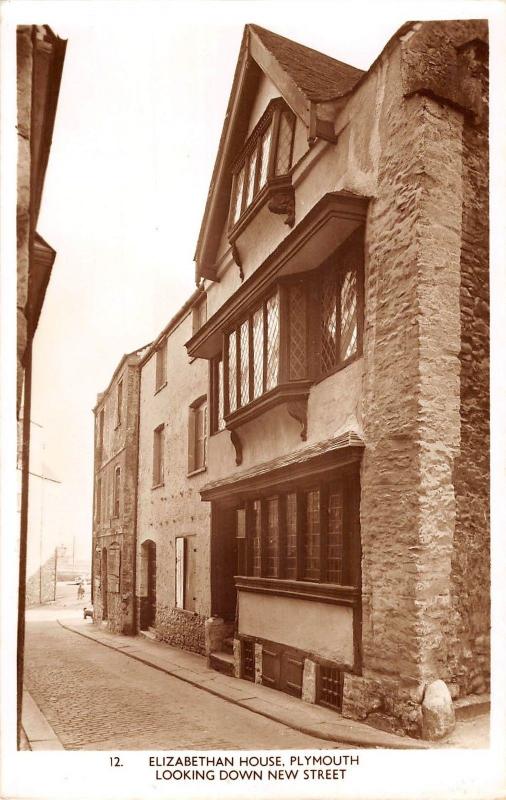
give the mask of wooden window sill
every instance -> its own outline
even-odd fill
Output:
[[[360,589],[352,586],[285,579],[248,576],[236,576],[234,580],[236,589],[244,591],[281,596],[354,607],[359,602],[361,595]]]
[[[158,394],[159,392],[167,386],[167,381],[164,381],[160,386],[156,387],[155,388],[154,395]]]
[[[156,489],[163,487],[165,485],[164,482],[162,482],[152,485],[151,489],[153,490]]]

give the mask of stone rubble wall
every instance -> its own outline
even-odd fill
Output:
[[[206,655],[205,642],[205,617],[199,614],[165,606],[157,606],[156,617],[156,633],[158,639],[176,647],[203,655]]]

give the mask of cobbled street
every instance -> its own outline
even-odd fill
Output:
[[[236,706],[197,688],[61,627],[55,619],[27,621],[25,667],[25,685],[66,749],[72,750],[257,749],[323,749],[330,745]]]

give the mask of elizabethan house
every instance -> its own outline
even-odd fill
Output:
[[[188,355],[209,360],[211,373],[207,481],[200,493],[211,506],[211,612],[233,625],[238,674],[384,727],[419,735],[423,726],[421,704],[427,685],[442,679],[453,698],[485,690],[488,681],[489,583],[488,532],[488,474],[487,25],[474,21],[407,23],[390,41],[366,73],[254,25],[246,25],[196,252],[196,278],[207,294],[207,321],[187,343]]]
[[[137,362],[140,376],[135,577],[137,625],[169,643],[207,654],[211,666],[395,732],[433,736],[423,705],[434,691],[449,711],[437,735],[449,729],[454,701],[489,690],[488,383],[488,86],[486,21],[407,23],[395,34],[366,73],[252,24],[245,28],[195,256],[197,291]]]

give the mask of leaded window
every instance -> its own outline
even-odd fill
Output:
[[[279,548],[279,521],[278,498],[274,497],[267,500],[267,528],[266,551],[266,576],[275,578],[278,574]]]
[[[358,567],[350,561],[359,556],[358,534],[359,528],[359,515],[358,506],[359,488],[357,474],[350,472],[340,479],[322,480],[311,488],[306,486],[248,501],[237,516],[237,537],[245,540],[244,553],[249,554],[240,560],[238,573],[258,577],[328,583],[339,585],[354,585],[358,575]],[[240,521],[244,521],[244,531],[240,527]]]
[[[320,493],[317,488],[306,493],[306,526],[304,540],[304,563],[303,578],[307,580],[318,580],[320,572]]]
[[[324,269],[321,282],[320,305],[320,373],[325,374],[348,361],[358,353],[358,272],[360,251],[353,247],[344,247],[332,258],[330,264]]]
[[[268,108],[252,132],[233,167],[233,184],[230,211],[230,226],[232,227],[237,223],[241,216],[251,205],[261,190],[274,178],[288,174],[292,166],[295,119],[294,114],[279,97],[270,103]]]
[[[265,301],[252,315],[242,322],[240,326],[226,337],[227,357],[228,413],[233,413],[237,408],[247,405],[250,401],[259,397],[277,386],[279,377],[280,339],[280,315],[279,296],[277,292]]]

